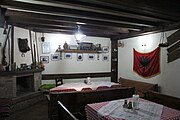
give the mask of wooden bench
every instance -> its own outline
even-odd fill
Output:
[[[180,98],[178,98],[171,96],[167,95],[152,91],[148,91],[147,93],[146,91],[146,99],[150,101],[151,101],[164,105],[175,109],[180,110]]]
[[[1,120],[6,120],[6,118],[8,118],[12,112],[11,108],[12,102],[13,101],[9,98],[0,98],[0,120],[3,119]]]
[[[58,120],[78,120],[65,106],[59,101],[58,102]]]
[[[145,93],[150,90],[158,92],[159,91],[158,84],[147,83],[133,80],[122,78],[120,76],[119,80],[119,84],[120,82],[121,86],[126,87],[135,87],[136,93],[140,95],[141,98],[145,98]]]
[[[82,115],[84,115],[85,111],[85,106],[90,103],[93,103],[107,101],[126,98],[132,97],[133,93],[134,95],[135,89],[132,87],[120,87],[118,88],[111,88],[99,90],[80,91],[67,92],[55,93],[50,93],[50,117],[52,120],[56,119],[58,115],[57,108],[57,101],[59,101],[64,105],[65,105],[68,110],[72,113],[75,114],[79,113]]]

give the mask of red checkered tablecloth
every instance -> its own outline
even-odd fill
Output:
[[[110,116],[103,116],[99,114],[98,115],[98,110],[109,103],[110,102],[102,102],[100,103],[95,103],[86,105],[86,108],[85,106],[87,120],[124,120],[119,118],[114,118]],[[164,106],[163,109],[161,117],[161,120],[180,120],[180,111]],[[147,101],[142,99],[140,99],[147,102],[151,102],[149,101]]]

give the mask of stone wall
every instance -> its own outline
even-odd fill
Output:
[[[20,76],[14,76],[8,75],[10,76],[6,76],[0,77],[0,98],[12,98],[17,97],[17,93],[15,92],[17,92],[16,79],[18,77],[22,77]],[[33,83],[32,81],[33,90],[30,92],[36,92],[38,91],[40,86],[41,86],[41,72],[37,72],[37,73],[30,74],[31,77],[33,74]],[[22,75],[24,76],[28,76],[28,74],[26,75]]]
[[[42,78],[41,73],[34,73],[34,91],[38,91],[40,86],[41,86],[42,82]]]
[[[16,77],[12,76],[8,77],[10,76],[5,76],[7,77],[0,77],[0,98],[9,98],[16,97]]]

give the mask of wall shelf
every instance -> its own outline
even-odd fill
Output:
[[[22,74],[22,76],[35,73],[41,72],[45,69],[31,69],[27,70],[23,70],[9,71],[2,71],[0,74],[0,76],[21,76]]]
[[[92,50],[67,50],[61,49],[63,50],[56,50],[56,52],[60,52],[71,53],[102,53],[100,51]]]

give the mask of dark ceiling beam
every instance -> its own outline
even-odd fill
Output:
[[[25,28],[25,29],[29,29],[35,32],[44,33],[58,34],[62,34],[75,35],[73,34],[75,33],[70,30],[66,30],[54,29],[50,28],[52,29],[48,28],[42,28],[28,27],[29,28],[25,27],[27,28],[24,27],[20,25],[15,25],[18,27]],[[101,37],[109,38],[112,36],[109,34],[100,33],[90,32],[89,32],[84,33],[88,36]]]
[[[60,26],[62,27],[57,26],[45,25],[40,25],[32,23],[26,24],[28,23],[23,23],[19,22],[21,23],[15,23],[12,25],[16,26],[32,30],[36,28],[37,30],[37,28],[40,29],[44,29],[44,31],[51,29],[62,31],[63,30],[68,31],[72,31],[72,32],[74,35],[76,31],[77,33],[77,28],[72,28],[64,27]],[[91,33],[94,34],[92,33],[97,34],[105,34],[106,37],[106,33],[108,35],[117,35],[117,33],[110,31],[97,30],[96,28],[95,30],[89,29],[82,29],[83,33],[88,35],[89,34]]]
[[[45,25],[60,26],[72,28],[73,26],[73,28],[77,28],[77,24],[75,23],[67,23],[56,21],[41,20],[37,19],[33,19],[29,18],[30,19],[19,17],[9,17],[11,18],[7,21],[11,24],[16,23],[28,23],[26,24],[32,23],[32,20],[34,24],[39,25]],[[101,25],[102,26],[98,25],[100,26],[96,25],[98,26],[94,25],[81,25],[81,29],[82,28],[86,30],[87,29],[98,30],[102,30],[106,29],[105,30],[117,33],[128,33],[128,29],[118,28],[108,27]]]
[[[18,1],[0,0],[3,2],[1,3],[3,7],[13,8],[25,10],[28,10],[36,12],[41,12],[45,13],[58,15],[65,16],[70,16],[78,18],[84,18],[94,20],[109,21],[119,23],[126,23],[134,25],[147,26],[156,26],[157,24],[156,22],[148,21],[141,19],[141,17],[132,19],[128,19],[132,17],[122,17],[113,15],[109,15],[101,13],[101,14],[94,12],[81,11],[79,10],[69,9],[57,7],[47,6],[27,3],[17,2]]]
[[[32,30],[32,31],[42,33],[49,33],[53,34],[51,33],[58,34],[64,34],[73,35],[73,32],[69,31],[66,31],[54,29],[49,29],[45,31],[44,29],[35,28],[33,29]],[[90,32],[85,34],[88,36],[98,37],[102,37],[109,38],[111,37],[111,35],[102,33],[98,33],[98,34],[94,32]]]
[[[73,23],[77,24],[77,22],[84,23],[86,23],[88,25],[101,26],[119,28],[119,27],[122,28],[126,28],[130,30],[140,31],[140,30],[145,28],[146,27],[134,25],[122,24],[111,22],[110,21],[106,22],[104,21],[90,20],[78,18],[74,18],[69,16],[70,17],[64,17],[52,15],[48,15],[35,13],[26,12],[10,10],[7,10],[5,14],[7,16],[14,17],[18,17],[23,19],[24,18],[38,19],[42,20],[46,20],[54,22],[55,21],[67,23]]]
[[[82,3],[86,3],[90,5],[95,5],[101,7],[109,8],[110,9],[123,10],[125,11],[134,13],[139,14],[151,16],[168,20],[173,20],[171,21],[178,20],[179,20],[180,16],[178,13],[180,13],[180,7],[179,9],[180,1],[178,0],[171,1],[169,0],[149,0],[137,0],[139,1],[131,0],[102,0],[104,1],[100,0],[75,0],[70,2],[77,3],[81,2]],[[56,1],[58,0],[54,0],[52,1]]]
[[[8,24],[20,23],[18,24],[24,24],[24,26],[30,25],[34,25],[35,27],[38,26],[38,27],[49,26],[49,30],[50,28],[61,29],[74,29],[72,30],[77,31],[77,25],[70,25],[70,24],[68,25],[66,24],[52,23],[48,21],[40,20],[33,20],[33,22],[32,24],[32,20],[29,20],[25,19],[21,20],[17,19],[14,21],[14,19],[11,20],[12,19],[8,19],[11,21],[7,21],[11,23]],[[105,30],[110,32],[109,33],[117,34],[122,33],[124,33],[122,32],[124,31],[120,30],[115,29],[117,30],[110,28],[111,29],[107,28],[99,27],[85,26],[81,26],[81,30],[84,31],[96,31],[100,32],[104,29],[107,29]],[[124,32],[125,33],[125,30]]]
[[[2,27],[4,27],[4,23],[5,19],[2,9],[0,9],[0,27],[4,28]]]
[[[153,21],[160,22],[170,22],[169,20],[165,20],[169,18],[163,19],[162,19],[155,17],[157,18],[150,16],[150,17],[146,15],[136,14],[130,13],[119,11],[112,10],[105,8],[107,9],[103,8],[96,7],[81,5],[83,4],[75,4],[69,3],[66,1],[64,2],[60,1],[44,0],[37,0],[35,1],[21,1],[24,3],[28,3],[36,5],[43,5],[53,7],[69,9],[76,10],[84,12],[93,12],[98,14],[99,13],[101,14],[112,15],[120,17],[124,17],[128,18],[127,17],[131,19],[136,19],[148,21],[155,22]]]
[[[24,23],[20,22],[18,23],[13,23],[12,25],[16,26],[20,26],[24,28],[30,29],[30,27],[32,31],[33,28],[37,28],[46,29],[44,28],[49,29],[65,30],[74,31],[75,33],[76,29],[72,27],[70,27],[72,28],[68,27],[64,26],[66,27],[62,26],[55,26],[51,25],[43,24],[40,25],[35,23],[36,24],[32,23]]]
[[[125,34],[118,35],[114,36],[111,37],[111,40],[117,40],[129,38],[136,37],[144,35],[152,34],[160,32],[168,31],[178,29],[180,29],[180,22],[176,22],[178,23],[170,24],[166,24],[162,26],[152,28],[148,28],[138,32],[133,32]]]

